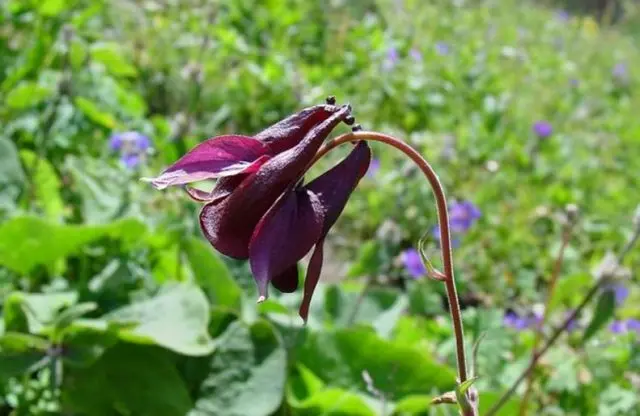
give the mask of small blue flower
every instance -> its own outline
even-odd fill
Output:
[[[412,48],[409,53],[411,57],[414,61],[418,62],[422,61],[422,54],[419,49],[415,48]]]
[[[416,249],[410,248],[401,253],[402,259],[404,266],[405,270],[414,278],[418,278],[422,277],[426,275],[427,271],[423,263],[420,255]]]
[[[627,320],[627,328],[629,331],[633,331],[640,335],[640,320],[631,318]]]
[[[621,62],[622,63],[617,63],[614,67],[612,71],[612,74],[616,79],[621,80],[626,80],[626,79],[628,75],[627,65],[625,63]]]
[[[579,328],[578,327],[578,322],[576,317],[575,317],[571,319],[566,327],[566,328],[568,332],[572,332]],[[567,318],[573,314],[575,312],[573,311],[569,311],[565,314]]]
[[[376,175],[380,168],[380,160],[376,158],[373,158],[370,163],[369,167],[366,174],[368,177],[372,177]]]
[[[397,63],[399,59],[399,55],[397,49],[393,47],[390,47],[387,51],[386,58],[383,64],[384,69],[388,70],[394,68]]]
[[[615,298],[615,302],[617,306],[619,306],[623,304],[629,295],[629,289],[623,285],[622,284],[619,284],[612,286],[610,290],[612,290],[614,294]]]
[[[553,128],[552,126],[549,122],[545,121],[537,121],[533,126],[532,130],[538,137],[542,139],[547,138],[553,133]]]
[[[116,133],[111,136],[109,140],[109,146],[112,151],[119,151],[121,163],[128,168],[132,169],[139,165],[144,156],[151,146],[151,141],[147,136],[135,131],[126,131],[128,132]]]
[[[503,321],[505,326],[515,329],[519,331],[529,328],[531,321],[527,318],[523,318],[514,312],[510,311],[505,314]]]
[[[477,207],[471,202],[467,200],[460,202],[451,203],[450,214],[450,224],[453,232],[465,232],[472,226],[475,221],[481,217],[481,213],[478,207]]]
[[[556,13],[556,17],[559,21],[564,22],[568,21],[570,17],[569,13],[565,10],[558,10]]]
[[[609,327],[610,331],[615,334],[621,334],[626,333],[628,329],[627,324],[628,323],[622,320],[615,320]]]
[[[109,142],[109,146],[112,151],[117,151],[121,149],[123,144],[123,141],[121,136],[117,134],[110,136]]]
[[[442,42],[437,42],[435,46],[436,52],[441,55],[445,55],[449,54],[450,50],[449,46],[446,43]]]
[[[122,164],[126,167],[130,169],[132,169],[138,166],[140,162],[140,156],[136,154],[123,154],[120,159]]]

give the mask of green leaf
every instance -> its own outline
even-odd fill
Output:
[[[20,152],[21,159],[26,166],[32,167],[36,166],[35,172],[31,172],[31,177],[32,185],[36,187],[34,193],[45,217],[55,221],[60,221],[63,216],[64,206],[62,198],[60,194],[61,183],[59,178],[52,165],[45,159],[40,158],[36,163],[37,156],[33,151],[24,150]]]
[[[65,328],[63,335],[63,343],[65,347],[65,353],[63,358],[65,363],[73,366],[88,367],[94,363],[112,346],[118,342],[117,332],[117,328],[109,327],[106,321],[100,320],[77,320]]]
[[[583,342],[585,342],[589,339],[605,326],[610,319],[614,316],[615,306],[615,295],[613,290],[604,290],[600,295],[591,321],[585,330],[583,337]]]
[[[262,416],[272,415],[280,406],[284,394],[287,364],[286,353],[282,341],[271,325],[265,321],[258,321],[250,327],[240,321],[233,322],[217,341],[217,348],[211,360],[209,375],[201,385],[194,409],[189,415]]]
[[[187,414],[193,404],[185,385],[172,361],[171,355],[166,351],[154,347],[134,345],[121,343],[109,349],[92,365],[86,368],[69,367],[65,373],[62,400],[64,408],[71,413],[98,416],[126,415],[147,416],[171,416]]]
[[[23,169],[18,156],[18,152],[13,142],[7,139],[0,137],[0,213],[4,210],[9,211],[15,209],[15,203],[25,183],[25,177]]]
[[[101,63],[104,65],[108,72],[116,76],[126,76],[124,77],[135,76],[137,73],[136,68],[128,62],[122,54],[119,46],[117,43],[109,42],[101,42],[92,45],[91,54],[92,59]]]
[[[126,329],[122,329],[119,334],[122,339],[132,342],[158,345],[184,355],[195,356],[210,354],[213,350],[214,345],[207,331],[210,311],[209,305],[201,289],[196,286],[188,284],[178,284],[170,286],[153,298],[128,305],[110,313],[104,317],[108,322],[131,326]]]
[[[220,306],[226,306],[234,310],[239,311],[241,307],[242,290],[233,278],[228,268],[208,243],[201,239],[191,238],[185,242],[184,248],[195,277],[196,282],[205,292],[213,305]]]
[[[85,315],[97,309],[98,304],[91,302],[86,302],[71,306],[63,311],[57,316],[53,322],[54,330],[59,332],[64,330],[76,320]]]
[[[26,274],[36,266],[41,265],[51,269],[58,260],[76,253],[85,245],[100,238],[108,237],[126,242],[137,241],[143,237],[146,227],[140,221],[131,218],[119,220],[108,225],[98,226],[64,225],[48,222],[41,218],[29,216],[14,217],[0,226],[0,233],[3,237],[0,241],[0,264],[19,273]]]
[[[77,302],[78,296],[76,292],[65,292],[41,294],[37,293],[13,292],[7,297],[4,312],[4,319],[7,330],[28,332],[33,333],[38,333],[53,323],[60,310],[73,305]]]
[[[418,394],[435,389],[441,391],[452,390],[455,386],[455,374],[449,367],[439,363],[429,355],[425,355],[424,351],[386,341],[378,337],[373,331],[363,328],[337,330],[332,332],[308,334],[305,344],[298,348],[299,361],[326,382],[331,381],[332,385],[345,388],[354,388],[364,392],[368,391],[362,377],[362,371],[367,370],[379,391],[398,399],[411,394]]]
[[[54,90],[48,87],[44,86],[32,81],[25,81],[21,82],[7,94],[5,102],[9,108],[16,110],[23,110],[34,106],[53,96]]]
[[[64,11],[67,7],[67,0],[41,0],[38,6],[38,10],[40,14],[44,16],[53,17],[58,15]]]
[[[379,270],[380,263],[379,258],[379,250],[380,248],[378,242],[374,240],[370,240],[363,244],[358,251],[357,257],[347,273],[347,277],[353,277],[373,275]]]
[[[86,98],[78,96],[74,100],[75,105],[88,119],[100,125],[109,129],[113,129],[116,125],[116,118],[110,113],[99,108],[99,105]]]
[[[0,337],[0,383],[9,378],[33,371],[46,363],[45,359],[49,343],[44,339],[32,335],[12,332],[8,332]]]
[[[501,398],[502,392],[481,391],[479,397],[479,414],[483,415]],[[517,415],[519,411],[520,407],[520,402],[516,398],[512,398],[506,402],[494,416],[510,416]]]

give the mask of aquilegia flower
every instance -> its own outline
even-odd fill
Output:
[[[310,107],[283,120],[252,137],[233,135],[214,137],[198,145],[158,176],[148,180],[158,189],[211,179],[219,179],[213,190],[209,193],[186,187],[191,198],[205,203],[200,214],[201,229],[214,248],[223,254],[238,259],[248,259],[259,290],[259,301],[267,298],[269,282],[282,292],[294,292],[298,285],[297,263],[315,246],[307,272],[300,314],[306,321],[310,301],[321,271],[324,239],[342,211],[349,197],[368,169],[371,157],[369,146],[363,141],[357,143],[348,156],[335,166],[309,183],[303,184],[303,178],[324,140],[339,123],[352,118],[350,105],[338,106],[328,104]]]
[[[122,164],[131,169],[136,167],[144,158],[151,145],[150,139],[146,136],[136,131],[127,131],[129,132],[116,133],[111,136],[109,140],[109,146],[112,151],[116,151],[120,153],[120,159]]]

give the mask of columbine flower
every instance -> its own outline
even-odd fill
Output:
[[[405,250],[402,254],[402,260],[405,270],[414,278],[418,278],[422,277],[426,275],[427,271],[421,259],[421,257],[417,250],[412,248]]]
[[[109,146],[112,151],[118,151],[121,157],[120,158],[122,164],[129,168],[134,168],[141,162],[151,145],[150,139],[146,136],[138,132],[132,131],[127,132],[112,134],[109,140]]]
[[[442,42],[437,42],[435,46],[436,52],[441,55],[446,55],[448,54],[450,50],[448,45],[446,43]]]
[[[260,294],[259,302],[267,298],[269,282],[282,292],[294,292],[298,285],[297,263],[315,246],[308,268],[300,314],[306,320],[310,301],[321,271],[324,239],[342,211],[350,195],[369,167],[371,152],[366,142],[359,142],[345,159],[313,181],[303,185],[302,180],[323,141],[336,126],[350,115],[350,106],[320,105],[302,110],[252,137],[233,135],[216,137],[199,144],[156,178],[147,179],[158,189],[210,179],[220,178],[213,190],[209,193],[185,187],[192,198],[205,203],[200,215],[200,225],[205,236],[219,252],[236,259],[248,259]]]
[[[542,139],[547,138],[553,133],[553,128],[552,126],[549,122],[545,121],[537,121],[533,126],[532,130],[538,137]]]

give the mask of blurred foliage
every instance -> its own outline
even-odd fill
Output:
[[[630,235],[640,188],[639,52],[636,45],[638,10],[636,2],[618,2],[624,9],[611,27],[602,15],[568,14],[534,2],[441,0],[283,1],[214,2],[190,0],[5,0],[0,3],[0,359],[0,414],[183,415],[265,416],[274,415],[450,415],[455,408],[429,406],[431,399],[455,386],[455,351],[441,284],[414,276],[403,268],[403,253],[436,224],[432,195],[417,170],[392,150],[373,145],[380,168],[365,177],[330,237],[324,279],[315,296],[307,327],[295,316],[300,294],[274,296],[259,306],[247,265],[217,255],[200,234],[196,206],[178,191],[155,192],[137,178],[153,175],[204,138],[231,132],[250,135],[302,107],[318,103],[331,94],[351,103],[359,123],[404,138],[432,161],[452,199],[473,201],[483,216],[459,238],[455,256],[468,341],[486,333],[478,358],[481,410],[486,411],[527,365],[535,337],[531,328],[513,329],[502,320],[507,311],[523,316],[539,313],[559,247],[568,203],[580,209],[549,313],[552,326],[578,305],[606,253],[619,250]],[[624,300],[605,290],[538,366],[529,413],[551,415],[639,415],[640,329],[631,324],[640,318],[637,250],[628,254]],[[150,145],[130,153],[113,145],[113,134],[134,131],[151,139]],[[428,236],[425,252],[437,263],[437,239]],[[516,396],[502,409],[501,415],[516,415],[520,400]],[[553,132],[542,138],[533,127],[542,120]]]

